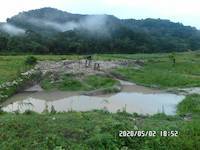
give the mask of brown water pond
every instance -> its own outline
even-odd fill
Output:
[[[111,112],[115,112],[119,110],[125,110],[130,113],[135,112],[141,114],[151,114],[149,115],[155,114],[159,112],[164,112],[168,115],[174,115],[176,112],[176,106],[179,102],[183,100],[185,96],[162,92],[163,91],[154,90],[140,86],[132,84],[124,83],[122,92],[113,95],[97,96],[90,96],[80,95],[80,93],[70,92],[53,91],[49,92],[45,91],[32,92],[30,91],[17,94],[6,101],[3,105],[3,110],[8,112],[12,112],[17,111],[23,112],[26,110],[32,110],[41,113],[46,109],[50,110],[53,106],[55,110],[60,112],[73,110],[76,111],[88,111],[96,109],[105,109]]]

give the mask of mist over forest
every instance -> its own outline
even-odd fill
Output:
[[[168,20],[156,19],[146,19],[142,20],[128,19],[120,19],[111,15],[89,15],[73,14],[52,8],[43,8],[24,12],[22,12],[10,18],[8,18],[6,23],[0,23],[0,53],[22,53],[45,54],[51,53],[54,54],[71,54],[76,53],[80,54],[99,53],[145,53],[166,52],[196,50],[200,49],[200,31],[193,27],[185,26],[180,23],[175,23]]]

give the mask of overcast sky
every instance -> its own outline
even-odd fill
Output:
[[[56,8],[73,13],[90,14],[111,14],[116,16],[120,18],[132,18],[137,19],[154,18],[169,19],[176,22],[180,22],[185,25],[189,25],[194,26],[200,29],[200,0],[6,0],[1,2],[0,9],[0,22],[6,21],[6,18],[13,16],[20,12],[43,7],[52,7]]]

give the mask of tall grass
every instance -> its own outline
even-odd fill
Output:
[[[177,108],[177,113],[179,114],[194,113],[200,113],[200,95],[196,94],[192,94],[192,95],[187,96],[184,100],[180,102]]]

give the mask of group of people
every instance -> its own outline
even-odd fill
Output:
[[[86,56],[85,59],[86,59],[85,63],[85,67],[90,67],[92,62],[92,56],[90,55],[88,56]],[[94,63],[94,70],[100,70],[100,64],[98,63]]]

